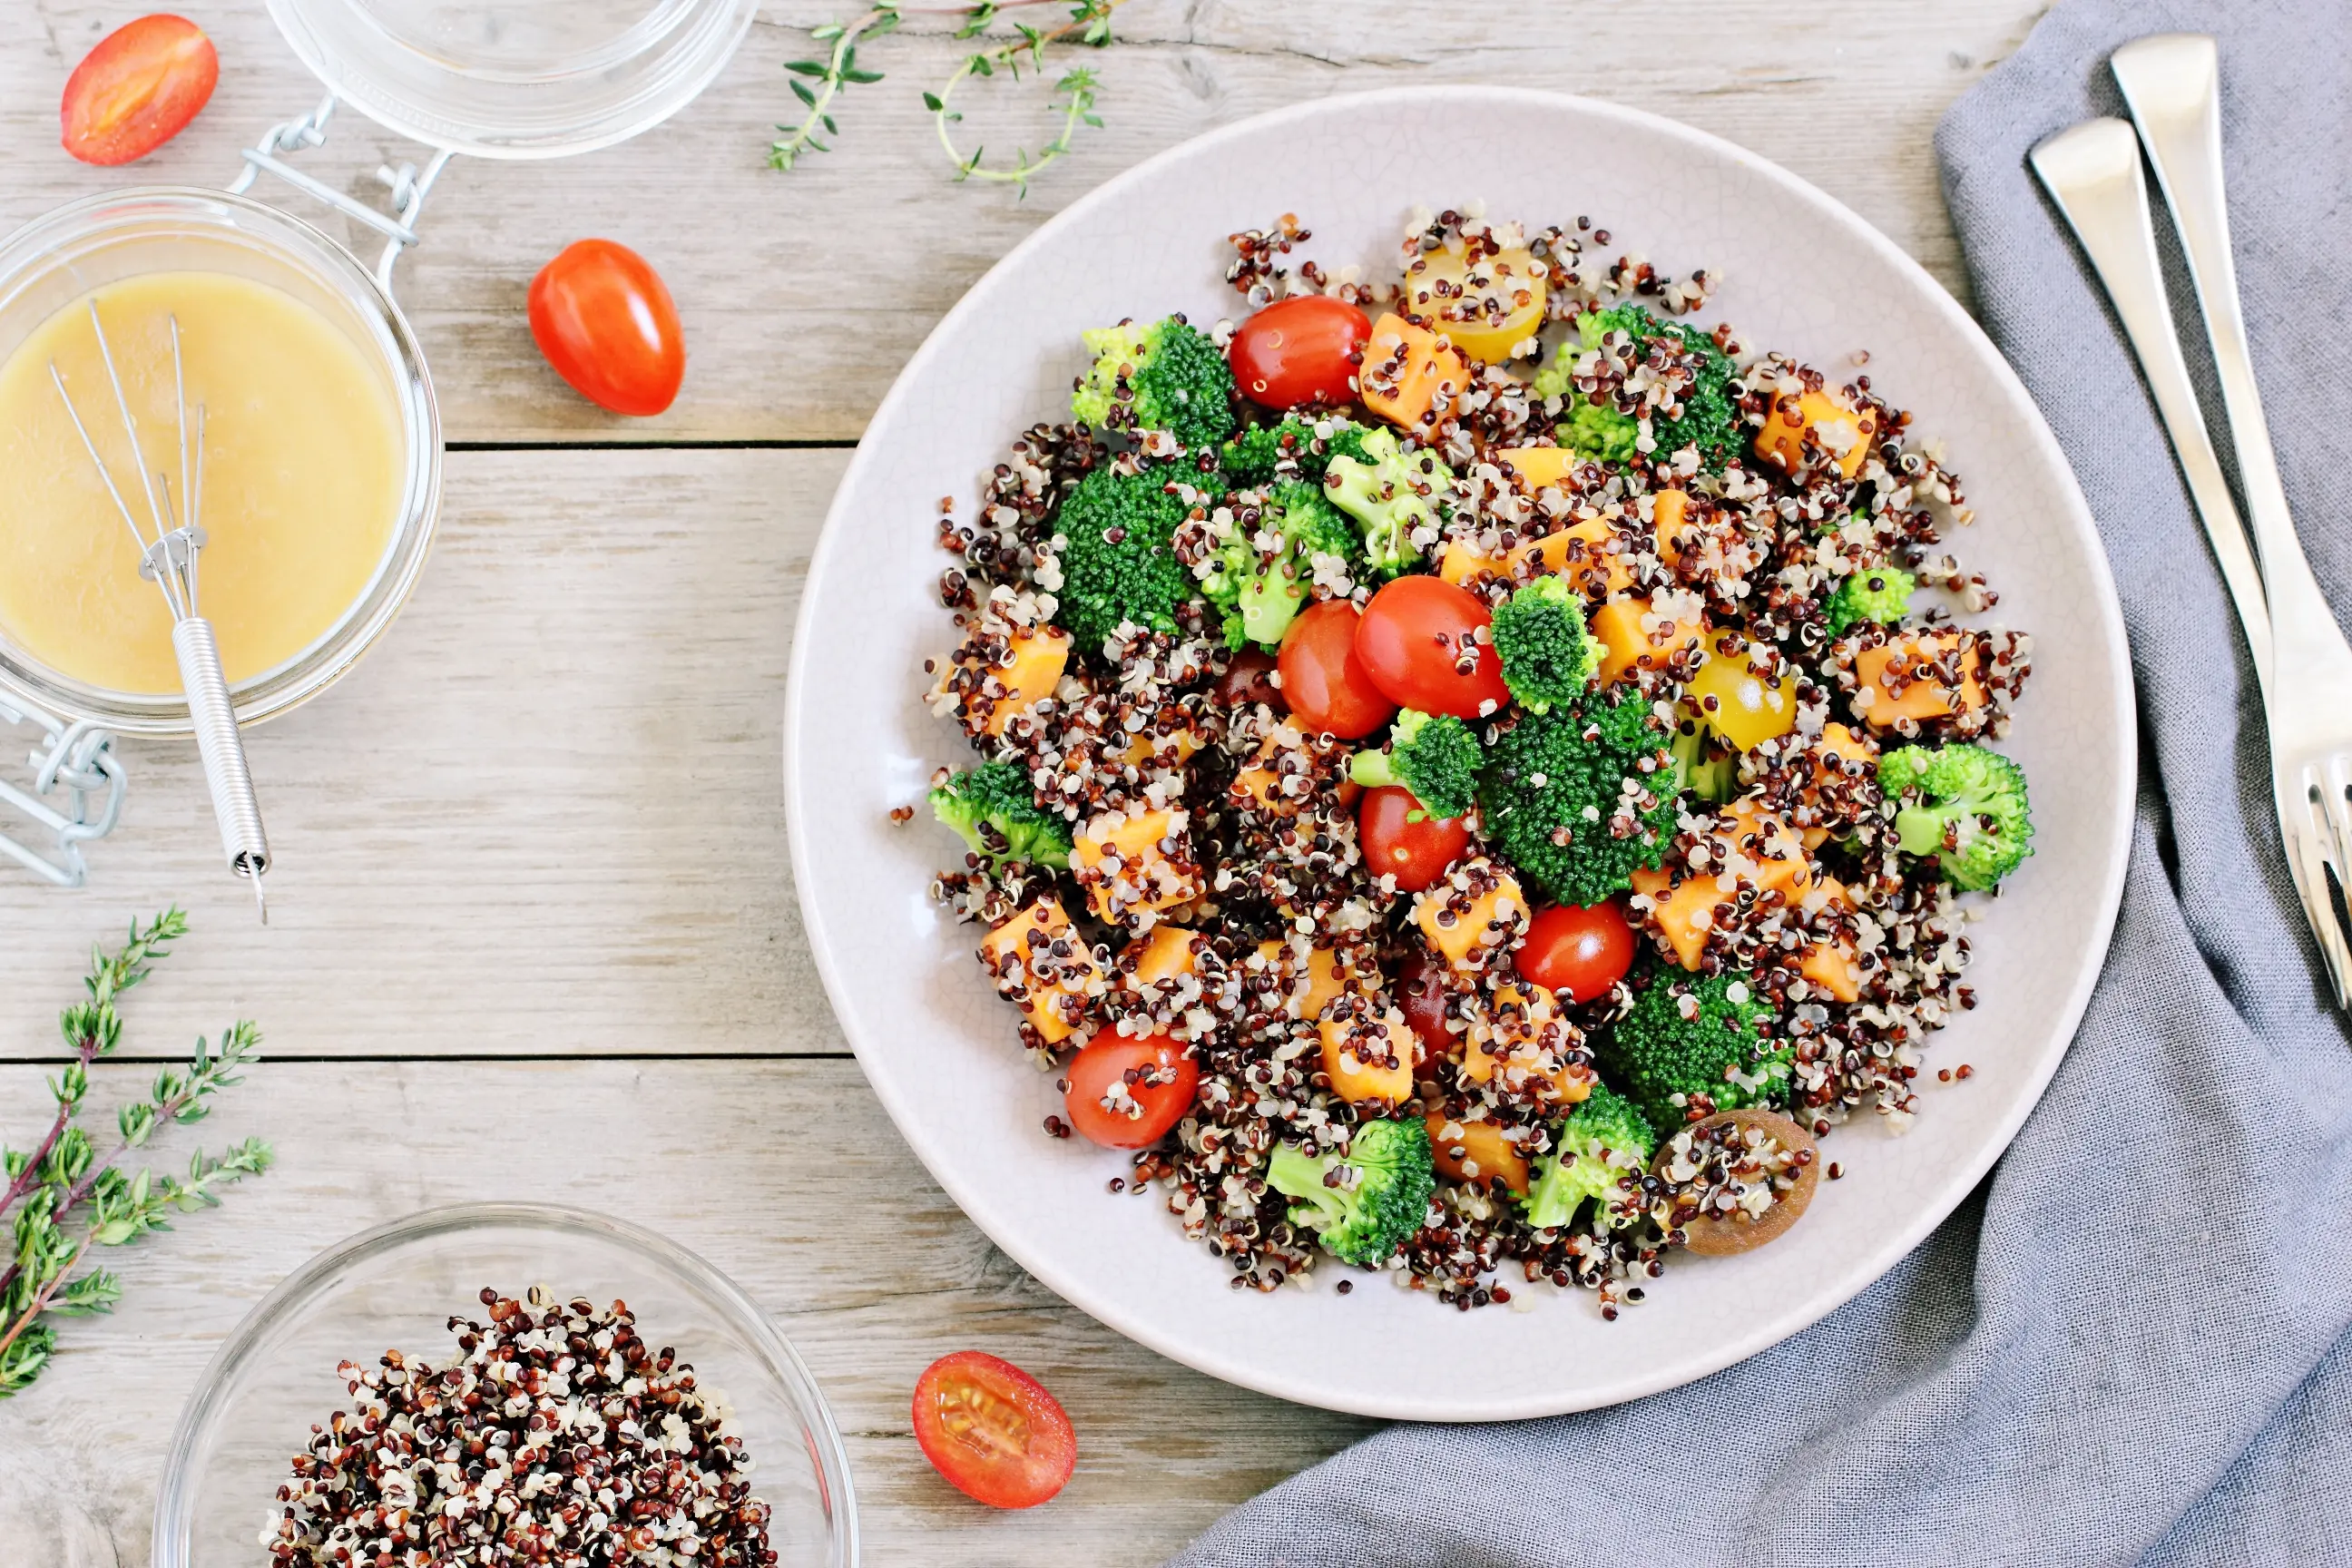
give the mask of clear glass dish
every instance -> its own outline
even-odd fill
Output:
[[[296,54],[331,90],[394,131],[435,146],[486,157],[540,158],[564,156],[611,145],[664,121],[693,99],[730,60],[757,15],[757,0],[268,0],[271,16]]]
[[[640,1227],[584,1211],[526,1205],[478,1205],[431,1210],[362,1233],[320,1255],[286,1279],[247,1316],[213,1360],[184,1410],[168,1454],[153,1521],[152,1568],[253,1568],[276,1492],[313,1426],[348,1402],[335,1365],[397,1348],[438,1366],[455,1353],[447,1317],[479,1310],[478,1290],[488,1285],[514,1296],[541,1282],[561,1296],[626,1301],[649,1342],[675,1346],[703,1384],[725,1393],[752,1467],[752,1491],[772,1507],[772,1542],[782,1568],[851,1568],[858,1560],[855,1500],[842,1440],[816,1384],[784,1337],[741,1289],[697,1256]]]
[[[226,272],[269,285],[309,305],[348,337],[379,374],[400,419],[404,494],[383,556],[361,595],[326,633],[291,658],[236,685],[232,693],[238,718],[247,723],[289,710],[334,682],[389,625],[405,601],[428,554],[438,510],[442,457],[440,419],[417,343],[398,307],[352,254],[311,226],[248,197],[191,188],[151,187],[100,195],[57,208],[0,241],[0,361],[55,312],[98,286],[168,269]],[[184,696],[124,693],[89,684],[48,667],[11,645],[0,627],[0,691],[13,690],[40,708],[127,733],[186,733],[191,727]]]

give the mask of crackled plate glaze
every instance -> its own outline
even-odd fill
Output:
[[[1992,346],[1952,300],[1895,246],[1838,204],[1762,159],[1671,121],[1594,102],[1529,91],[1461,88],[1339,97],[1240,122],[1150,160],[1072,205],[994,267],[933,332],[884,402],[843,481],[814,557],[793,655],[786,724],[786,807],[800,897],[821,973],[866,1075],[916,1153],[975,1223],[1045,1285],[1116,1330],[1206,1373],[1282,1398],[1381,1416],[1445,1421],[1530,1417],[1618,1402],[1696,1379],[1773,1345],[1867,1287],[1942,1219],[1989,1168],[2033,1105],[2072,1034],[2107,943],[2126,856],[2133,745],[2128,667],[2115,593],[2084,504],[2047,428]],[[1462,1313],[1376,1280],[1339,1297],[1340,1268],[1269,1297],[1228,1288],[1229,1269],[1182,1237],[1160,1198],[1108,1195],[1125,1156],[1044,1135],[1053,1081],[1024,1064],[1009,1008],[992,996],[971,953],[978,933],[932,908],[927,884],[958,847],[926,819],[894,826],[889,809],[920,802],[934,767],[968,759],[959,733],[922,707],[920,660],[954,641],[936,597],[938,498],[970,510],[982,475],[1022,426],[1066,415],[1085,327],[1181,310],[1203,323],[1241,310],[1222,278],[1224,236],[1295,211],[1314,233],[1306,253],[1330,268],[1384,258],[1411,208],[1471,203],[1536,226],[1587,215],[1674,274],[1704,265],[1724,280],[1704,321],[1732,320],[1746,341],[1792,352],[1841,379],[1865,348],[1874,384],[1945,442],[1979,520],[1951,543],[2002,591],[1998,618],[2035,635],[2034,668],[2008,744],[2032,778],[2039,850],[1972,934],[1979,1006],[1936,1040],[1931,1061],[1974,1065],[1966,1084],[1927,1085],[1916,1126],[1897,1138],[1867,1117],[1830,1140],[1846,1172],[1784,1241],[1738,1258],[1676,1261],[1640,1306],[1606,1323],[1584,1293],[1523,1290],[1512,1307]]]

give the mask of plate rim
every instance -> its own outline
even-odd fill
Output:
[[[1918,261],[1853,209],[1770,159],[1664,115],[1574,94],[1522,87],[1443,83],[1327,95],[1237,120],[1167,148],[1106,179],[1024,238],[973,282],[908,360],[877,408],[839,481],[812,555],[793,628],[782,733],[784,824],[804,932],[828,1001],[869,1085],[918,1159],[969,1220],[1045,1288],[1123,1337],[1223,1382],[1299,1405],[1383,1419],[1463,1422],[1530,1419],[1609,1406],[1696,1382],[1757,1355],[1817,1324],[1882,1279],[1954,1212],[2002,1155],[2042,1098],[2103,973],[2124,890],[2134,819],[2137,723],[2130,655],[2111,566],[2079,480],[2035,401],[1981,326]],[[1569,1395],[1536,1394],[1438,1410],[1421,1400],[1336,1391],[1305,1379],[1266,1374],[1216,1348],[1133,1326],[1110,1292],[1036,1260],[981,1216],[996,1206],[939,1167],[908,1131],[911,1112],[851,1029],[836,999],[847,993],[808,874],[799,749],[808,665],[799,657],[831,563],[848,533],[848,499],[879,451],[867,437],[909,399],[943,344],[978,308],[985,286],[1124,192],[1204,148],[1347,107],[1448,102],[1568,110],[1678,142],[1696,153],[1745,166],[1789,199],[1848,232],[1915,286],[1929,310],[1982,361],[2031,443],[2063,479],[2063,522],[2087,542],[2097,628],[2117,677],[2109,693],[2117,722],[2118,765],[2102,858],[2092,962],[2082,966],[2056,1016],[2062,1026],[2021,1075],[2014,1108],[1969,1157],[1948,1167],[1931,1200],[1850,1265],[1853,1284],[1807,1300],[1801,1313],[1720,1341],[1657,1372],[1643,1370]]]

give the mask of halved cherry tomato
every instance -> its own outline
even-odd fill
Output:
[[[980,1351],[962,1351],[943,1357],[925,1370],[916,1385],[912,1406],[913,1430],[924,1456],[947,1481],[977,1501],[1001,1509],[1026,1509],[1048,1500],[1065,1488],[1077,1458],[1075,1431],[1064,1408],[1042,1385],[1012,1363]]]
[[[1372,331],[1369,319],[1355,306],[1328,296],[1309,295],[1282,300],[1261,310],[1237,327],[1227,353],[1234,379],[1243,395],[1263,406],[1282,411],[1311,404],[1338,409],[1354,403],[1363,346]]]
[[[1437,882],[1468,847],[1468,829],[1463,819],[1433,819],[1408,789],[1390,784],[1367,791],[1359,810],[1360,842],[1367,870],[1373,875],[1394,875],[1400,891],[1419,893]]]
[[[1400,963],[1393,988],[1395,999],[1416,1039],[1413,1071],[1417,1080],[1427,1077],[1431,1062],[1446,1058],[1455,1039],[1446,1027],[1444,967],[1426,952],[1416,949]]]
[[[119,165],[146,155],[178,133],[206,105],[218,79],[218,59],[214,45],[195,24],[176,16],[158,14],[137,18],[107,36],[79,63],[67,82],[59,109],[63,148],[79,161],[100,165]]]
[[[1189,1048],[1165,1035],[1137,1038],[1108,1032],[1098,1036],[1075,1057],[1067,1071],[1066,1110],[1075,1129],[1094,1142],[1116,1149],[1145,1148],[1158,1142],[1192,1108],[1197,1093],[1200,1069]],[[1104,1100],[1123,1081],[1124,1094],[1117,1098],[1132,1103],[1134,1112],[1105,1107]]]
[[[1229,709],[1259,702],[1271,707],[1278,713],[1287,710],[1279,685],[1272,679],[1277,668],[1275,657],[1253,647],[1234,655],[1225,673],[1215,681],[1213,689],[1219,703]]]
[[[656,270],[637,253],[611,240],[585,239],[568,246],[539,271],[528,290],[528,315],[533,339],[553,369],[582,395],[614,412],[638,417],[660,414],[673,403],[682,380],[686,360],[681,331],[673,299]]]
[[[1592,907],[1554,906],[1535,913],[1524,940],[1513,959],[1522,977],[1579,1004],[1602,996],[1627,972],[1635,952],[1634,936],[1617,900],[1610,900]]]
[[[1282,695],[1291,712],[1311,731],[1328,732],[1340,739],[1360,739],[1389,722],[1396,711],[1395,704],[1379,691],[1358,652],[1360,614],[1349,601],[1336,598],[1312,605],[1298,614],[1285,635],[1278,663]]]
[[[1399,706],[1472,721],[1499,710],[1508,697],[1498,658],[1486,632],[1492,617],[1482,601],[1463,587],[1429,575],[1409,575],[1393,580],[1372,595],[1355,631],[1354,650],[1374,689]],[[1458,668],[1466,656],[1471,656],[1467,674]]]

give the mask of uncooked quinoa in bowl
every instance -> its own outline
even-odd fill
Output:
[[[940,598],[954,619],[928,670],[931,710],[963,730],[974,756],[931,780],[930,805],[964,850],[932,891],[964,920],[1032,1064],[1056,1076],[1066,1104],[1039,1131],[1133,1152],[1115,1191],[1154,1194],[1243,1285],[1268,1291],[1330,1268],[1386,1270],[1459,1308],[1510,1301],[1514,1283],[1586,1287],[1612,1318],[1676,1252],[1739,1253],[1782,1237],[1837,1165],[1817,1142],[1859,1114],[1901,1130],[1917,1111],[1926,1063],[1932,1034],[1969,1006],[1967,925],[2031,852],[2025,775],[1998,747],[2029,672],[2029,638],[1987,620],[1998,595],[1949,549],[1972,518],[1942,451],[1853,364],[1832,375],[1708,321],[1709,274],[1664,275],[1583,218],[1542,228],[1453,211],[1411,215],[1397,250],[1365,265],[1318,266],[1295,219],[1233,237],[1234,321],[1138,318],[1094,330],[1066,419],[1019,432],[969,515],[941,503]]]

